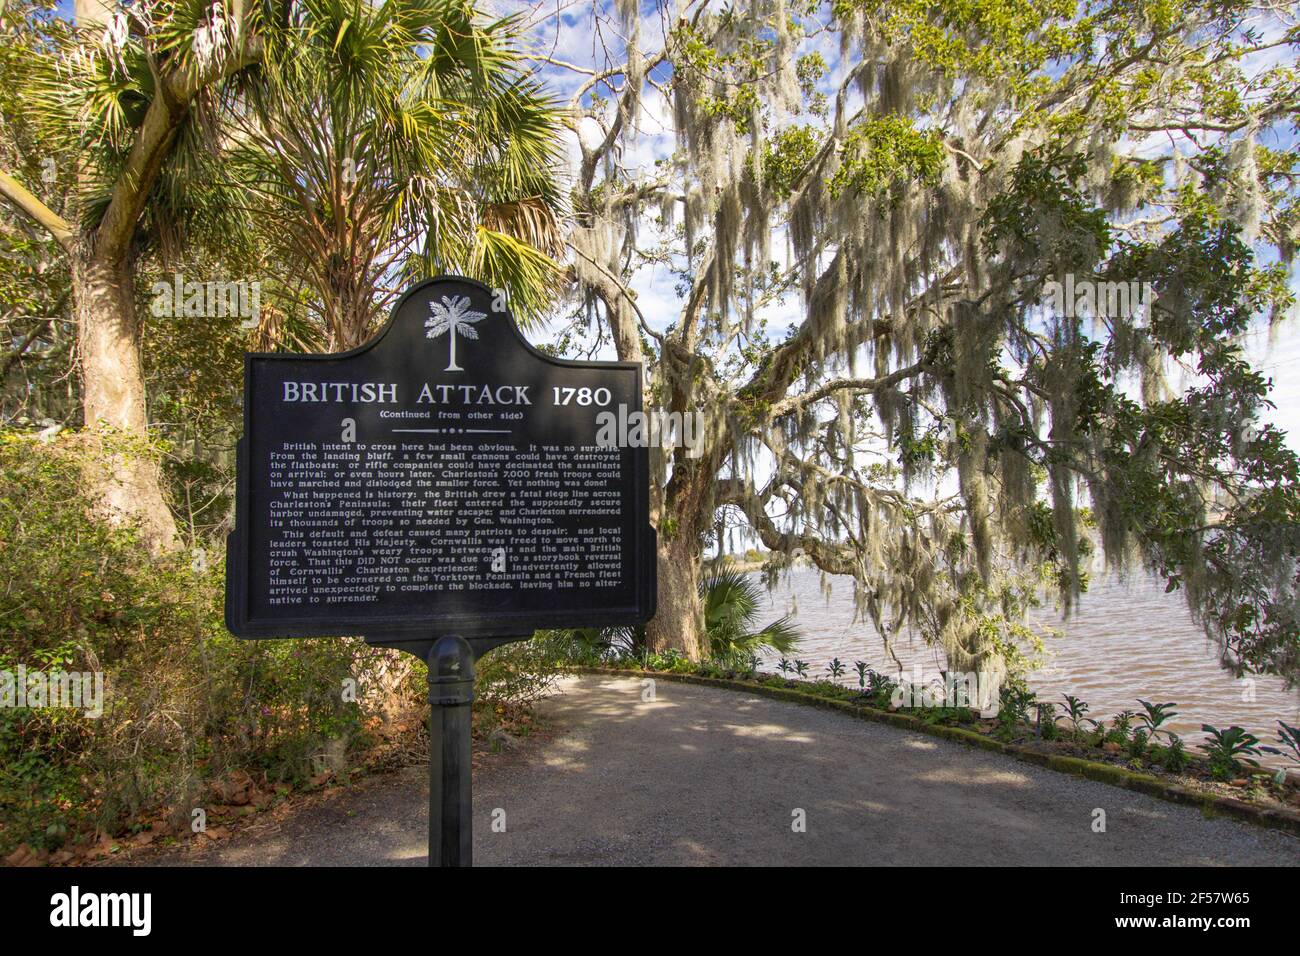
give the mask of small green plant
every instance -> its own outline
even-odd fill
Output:
[[[1033,692],[1023,685],[1015,684],[1009,684],[1002,687],[999,692],[999,720],[1012,724],[1029,722],[1029,712],[1036,702]]]
[[[1171,702],[1153,704],[1145,700],[1139,699],[1144,711],[1137,715],[1139,721],[1144,725],[1147,737],[1154,739],[1160,735],[1168,735],[1168,731],[1162,730],[1161,726],[1178,715],[1173,709],[1177,703]]]
[[[693,668],[693,663],[676,648],[669,648],[665,652],[646,655],[646,665],[647,669],[681,673],[689,671]]]
[[[1169,733],[1167,745],[1160,747],[1157,754],[1157,748],[1152,747],[1153,755],[1164,769],[1171,773],[1180,773],[1185,770],[1190,762],[1190,757],[1187,753],[1182,739],[1177,734]]]
[[[778,670],[783,674],[788,674],[791,672],[792,668],[790,661],[785,657],[781,657],[778,662]]]
[[[1289,764],[1300,767],[1300,729],[1287,724],[1283,721],[1278,720],[1279,735],[1278,741],[1288,749],[1284,750],[1269,746],[1261,746],[1260,751],[1280,756],[1287,760]],[[1288,773],[1287,768],[1283,767],[1277,769],[1273,777],[1273,783],[1279,787],[1283,787],[1286,783]]]
[[[959,722],[965,708],[944,707],[924,708],[920,714],[920,718],[926,725],[935,725],[939,724],[950,725]]]
[[[855,661],[854,668],[857,674],[859,682],[859,688],[865,692],[867,680],[867,675],[871,672],[866,661]]]
[[[846,689],[842,685],[824,678],[814,682],[812,686],[813,692],[819,696],[828,698],[839,699],[844,699],[852,693],[850,692],[846,693]]]
[[[1124,747],[1129,747],[1133,721],[1136,716],[1135,712],[1126,710],[1114,716],[1110,730],[1105,733],[1102,743],[1114,743]]]
[[[1267,797],[1269,792],[1268,783],[1269,778],[1267,774],[1251,774],[1249,785],[1244,794],[1246,799],[1252,801],[1259,801]]]
[[[801,679],[806,679],[808,674],[809,665],[808,662],[796,659],[794,662],[794,670]]]
[[[1155,704],[1139,698],[1143,711],[1134,715],[1141,726],[1134,728],[1126,742],[1121,742],[1136,761],[1148,755],[1149,745],[1155,743],[1161,735],[1168,735],[1168,731],[1160,729],[1163,725],[1178,714],[1174,711],[1175,701]],[[1122,730],[1128,734],[1129,721],[1125,721]]]
[[[1292,726],[1278,719],[1279,736],[1278,740],[1288,749],[1284,750],[1272,747],[1261,747],[1262,751],[1282,756],[1296,766],[1300,766],[1300,727]]]
[[[997,716],[997,727],[994,732],[996,738],[1005,742],[1009,742],[1020,736],[1020,726],[1030,724],[1029,712],[1036,702],[1033,693],[1021,684],[1007,684],[999,690],[999,708]]]
[[[1223,731],[1209,724],[1203,724],[1201,730],[1209,735],[1209,739],[1198,746],[1207,754],[1210,775],[1216,780],[1229,780],[1241,773],[1242,765],[1257,767],[1259,762],[1253,758],[1260,753],[1259,739],[1235,724]]]
[[[1140,760],[1148,754],[1148,745],[1150,738],[1150,732],[1144,727],[1139,727],[1134,730],[1126,746],[1129,755],[1135,760]]]
[[[783,617],[760,628],[758,623],[764,596],[763,588],[755,577],[729,566],[715,571],[699,585],[710,655],[715,659],[727,659],[736,655],[765,648],[784,654],[792,652],[801,639],[801,634],[789,617]]]
[[[1042,702],[1038,704],[1037,725],[1037,732],[1042,739],[1049,741],[1059,739],[1059,730],[1056,720],[1056,709],[1053,703]]]
[[[696,664],[695,671],[698,675],[711,678],[725,678],[730,676],[732,672],[718,661],[710,660],[706,660]]]
[[[1065,706],[1064,718],[1070,721],[1071,732],[1073,736],[1078,737],[1085,722],[1095,725],[1095,721],[1089,720],[1086,716],[1089,710],[1089,705],[1077,697],[1070,695],[1063,695]]]
[[[828,666],[828,670],[833,680],[839,680],[845,672],[845,665],[837,657],[832,659]]]
[[[885,707],[889,704],[898,685],[895,681],[886,675],[871,670],[867,671],[867,694],[877,706]]]

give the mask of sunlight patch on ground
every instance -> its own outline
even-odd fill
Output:
[[[779,740],[790,742],[813,744],[816,740],[815,736],[796,732],[785,726],[773,724],[763,724],[747,725],[727,724],[723,727],[735,736],[758,739]]]
[[[581,771],[587,769],[587,762],[582,758],[591,747],[587,741],[574,737],[567,737],[556,741],[554,745],[547,753],[544,762],[548,767]]]
[[[1002,770],[989,769],[961,772],[945,767],[913,775],[915,780],[940,784],[951,784],[955,783],[968,786],[1002,785],[1028,789],[1031,780],[1019,773]]]

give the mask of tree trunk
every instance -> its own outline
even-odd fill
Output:
[[[657,608],[655,618],[646,626],[648,648],[655,653],[663,653],[671,648],[677,650],[693,661],[699,661],[708,654],[703,626],[703,614],[698,592],[700,559],[697,536],[680,534],[670,537],[660,530],[657,556]]]
[[[106,427],[120,433],[112,438],[90,476],[97,510],[109,521],[135,525],[153,553],[174,549],[178,545],[175,521],[163,494],[161,469],[153,452],[144,444],[148,438],[144,380],[140,356],[139,325],[135,316],[132,270],[127,262],[107,262],[93,255],[76,257],[73,274],[73,291],[78,333],[85,424],[89,430]]]

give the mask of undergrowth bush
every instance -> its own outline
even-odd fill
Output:
[[[565,659],[566,636],[564,632],[537,631],[531,639],[502,645],[486,653],[476,664],[476,697],[489,702],[519,705],[531,704],[553,693],[556,681],[570,668]]]
[[[47,444],[13,432],[0,433],[0,670],[16,674],[18,668],[104,673],[104,711],[98,720],[69,709],[0,707],[0,854],[21,842],[52,848],[67,834],[92,829],[115,834],[144,813],[169,808],[180,818],[203,802],[208,782],[237,769],[292,783],[306,779],[328,740],[362,744],[376,703],[364,692],[386,658],[356,640],[240,642],[225,631],[222,612],[223,566],[221,559],[195,560],[193,551],[153,560],[130,529],[113,528],[91,516],[80,478],[96,446],[77,434]],[[361,690],[353,701],[343,690],[348,679]],[[206,554],[223,555],[219,542],[209,542]]]

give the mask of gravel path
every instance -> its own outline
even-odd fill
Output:
[[[635,679],[588,676],[564,681],[563,694],[541,705],[554,731],[549,737],[488,761],[475,780],[475,863],[481,865],[591,864],[1032,865],[1300,865],[1300,840],[1119,789],[1012,761],[1005,757],[817,709],[736,692],[658,681],[654,701],[643,701],[641,683]],[[424,770],[416,768],[358,789],[257,834],[238,835],[199,854],[173,855],[159,862],[236,865],[424,865],[427,789]],[[1097,809],[1105,812],[1105,832],[1093,832]],[[493,832],[493,818],[505,822],[505,832]],[[801,815],[805,832],[794,832]]]

